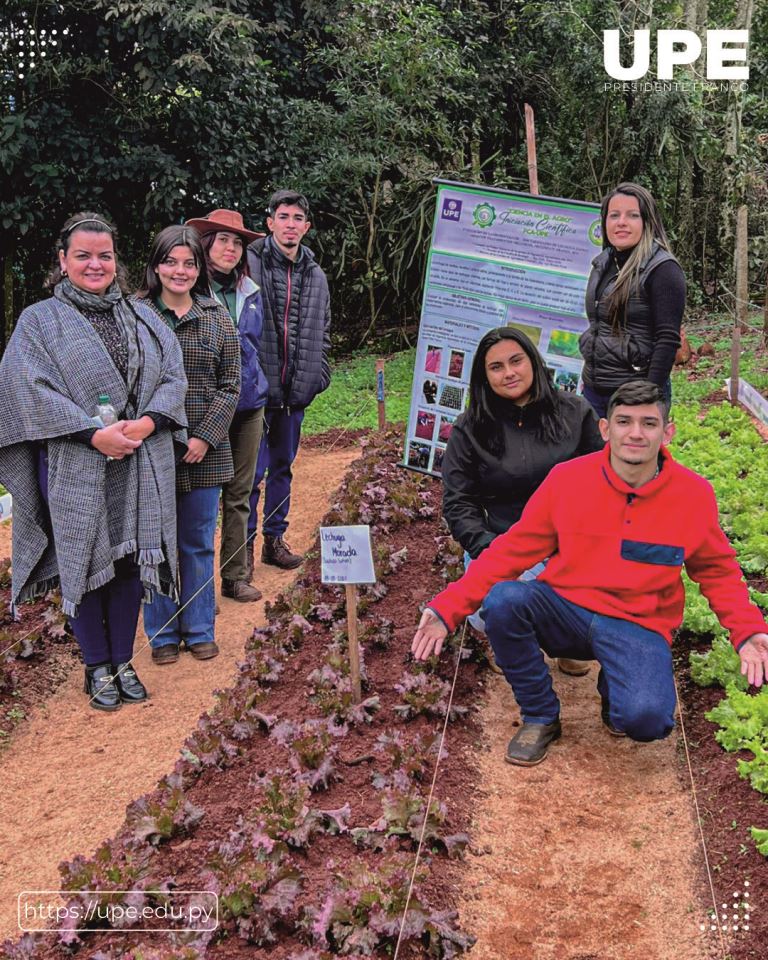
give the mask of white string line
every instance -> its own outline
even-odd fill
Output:
[[[445,740],[461,659],[467,627],[467,622],[465,619],[456,656],[456,663],[445,716],[440,738],[429,794],[424,809],[423,821],[410,880],[404,909],[394,953],[393,960],[397,960],[402,940],[406,920],[424,840],[431,805],[434,793],[440,762],[443,755],[443,745]]]
[[[718,931],[723,960],[726,960],[727,950],[719,912],[717,906],[717,901],[706,842],[703,830],[701,815],[688,745],[682,706],[678,689],[677,680],[673,672],[673,679],[677,702],[680,723],[680,727],[690,781],[697,823],[708,881],[712,898],[715,919]]]

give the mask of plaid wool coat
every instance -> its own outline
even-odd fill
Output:
[[[175,324],[175,332],[181,346],[188,385],[185,403],[189,436],[203,439],[211,448],[199,464],[176,463],[176,489],[178,493],[185,493],[197,488],[219,486],[231,480],[234,474],[229,429],[239,398],[241,381],[240,344],[234,325],[226,309],[211,298],[195,294],[192,309]],[[167,320],[151,300],[145,300],[163,319]]]

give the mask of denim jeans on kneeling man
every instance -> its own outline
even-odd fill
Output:
[[[535,580],[530,582],[508,581],[496,584],[485,598],[482,613],[496,662],[511,685],[525,723],[548,724],[559,718],[560,706],[542,650],[550,656],[599,661],[598,692],[608,701],[610,724],[637,741],[650,741],[666,737],[674,727],[675,693],[670,646],[662,635],[625,620],[598,614],[563,599],[547,584]]]
[[[532,567],[524,571],[518,578],[521,581],[528,581],[536,579],[545,568],[547,560],[536,564]],[[485,635],[486,631],[482,615],[482,607],[466,618],[472,628]],[[464,567],[466,572],[472,562],[469,552],[464,551]]]

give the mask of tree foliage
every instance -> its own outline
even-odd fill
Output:
[[[656,195],[695,297],[719,296],[730,282],[734,206],[749,203],[753,290],[759,289],[768,259],[766,47],[768,7],[729,0],[648,0],[643,5],[612,0],[350,0],[214,0],[175,0],[71,0],[67,3],[7,0],[0,18],[0,247],[8,332],[21,306],[38,298],[54,235],[65,216],[82,207],[101,209],[115,219],[123,237],[123,258],[134,267],[142,261],[154,229],[217,206],[239,208],[253,227],[262,227],[265,201],[276,186],[299,186],[312,198],[315,231],[309,238],[332,280],[337,337],[348,347],[389,329],[408,330],[418,317],[424,259],[430,235],[436,177],[527,189],[523,105],[530,102],[536,113],[540,188],[546,194],[596,200],[622,178],[640,181]],[[746,92],[704,82],[703,67],[679,68],[673,85],[645,83],[605,90],[601,31],[618,26],[628,38],[634,29],[740,27],[751,8],[750,80]]]

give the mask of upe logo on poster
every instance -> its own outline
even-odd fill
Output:
[[[441,218],[459,222],[461,215],[462,205],[462,201],[450,198],[444,199],[441,215]]]
[[[749,80],[749,69],[746,65],[749,30],[706,30],[706,80]],[[628,81],[640,79],[648,73],[650,62],[650,30],[633,30],[634,55],[632,64],[626,67],[622,66],[620,52],[621,41],[619,30],[604,30],[604,67],[609,76],[617,80]],[[676,30],[657,31],[657,79],[662,80],[672,80],[675,65],[692,64],[698,60],[702,50],[702,42],[697,34],[689,30]],[[745,64],[738,67],[732,64]]]

